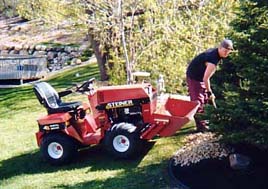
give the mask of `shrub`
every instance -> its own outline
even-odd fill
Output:
[[[222,134],[224,142],[231,143],[249,143],[264,148],[268,148],[268,90],[266,82],[268,81],[268,55],[267,50],[268,42],[267,38],[268,34],[268,21],[267,17],[268,11],[268,2],[265,0],[248,0],[242,2],[241,7],[236,19],[232,23],[233,29],[232,38],[234,42],[236,51],[231,58],[226,61],[220,66],[220,70],[212,79],[214,91],[218,99],[217,102],[219,108],[216,110],[208,106],[205,117],[210,119],[211,126],[218,134]]]

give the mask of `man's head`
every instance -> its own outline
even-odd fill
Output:
[[[232,41],[228,39],[224,39],[220,44],[219,48],[218,49],[219,54],[221,58],[226,58],[233,49],[233,45]]]

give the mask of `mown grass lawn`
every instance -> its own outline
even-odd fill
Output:
[[[167,174],[167,165],[168,161],[181,145],[181,139],[193,129],[191,124],[187,125],[174,136],[167,138],[158,138],[150,142],[138,159],[126,160],[121,160],[115,159],[106,153],[100,145],[91,147],[80,152],[79,158],[74,162],[68,165],[58,167],[54,167],[43,161],[35,140],[35,133],[38,128],[36,120],[38,117],[46,114],[46,110],[39,104],[32,90],[32,86],[25,86],[13,89],[0,89],[0,188],[20,189],[53,188],[59,188],[74,189],[79,188],[102,189],[123,189],[128,188],[147,189],[169,188],[169,182]],[[98,79],[99,75],[98,69],[96,64],[91,64],[64,72],[47,81],[59,91],[72,85],[72,83],[80,82],[93,77]],[[87,100],[85,96],[74,94],[69,97],[65,100]],[[79,77],[75,77],[76,73],[79,73]]]

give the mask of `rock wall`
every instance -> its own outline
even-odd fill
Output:
[[[42,21],[35,20],[29,21],[23,19],[19,17],[17,17],[6,19],[0,17],[0,56],[14,56],[18,55],[45,56],[47,57],[48,65],[48,69],[51,71],[60,69],[66,65],[79,64],[81,63],[81,56],[85,50],[89,50],[89,42],[83,37],[77,38],[73,37],[77,35],[81,36],[85,36],[84,32],[73,28],[72,32],[70,29],[65,29],[64,25],[58,26],[46,27]],[[77,44],[75,45],[69,45],[71,44]]]
[[[82,62],[80,58],[82,54],[86,49],[86,47],[82,47],[62,46],[55,47],[43,45],[30,45],[32,46],[26,45],[17,45],[15,46],[1,46],[0,49],[0,55],[3,56],[27,55],[38,56],[46,56],[48,63],[48,69],[51,71],[60,69],[65,66],[67,65],[80,64]]]

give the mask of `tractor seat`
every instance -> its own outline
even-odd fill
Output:
[[[69,112],[70,111],[75,110],[83,103],[79,102],[62,102],[60,98],[66,95],[59,95],[53,87],[49,84],[45,82],[40,82],[35,84],[33,89],[35,94],[37,97],[40,103],[44,105],[48,112],[48,114],[59,113]]]

